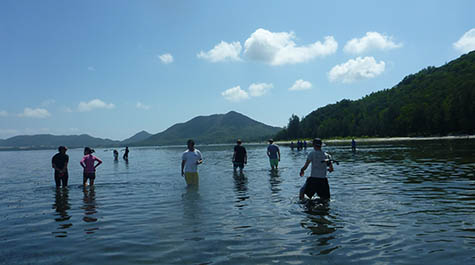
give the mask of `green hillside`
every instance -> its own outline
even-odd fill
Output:
[[[218,114],[207,116],[199,116],[192,119],[187,122],[174,125],[163,132],[153,135],[138,145],[167,145],[182,144],[186,143],[187,139],[193,139],[200,144],[223,143],[231,143],[240,138],[247,142],[252,141],[262,140],[273,135],[282,129],[281,128],[269,126],[251,119],[248,117],[236,112],[232,111],[225,114]]]
[[[358,100],[344,100],[315,110],[301,120],[295,114],[290,118],[288,126],[277,134],[276,139],[293,139],[301,137],[311,138],[316,137],[327,138],[331,137],[366,136],[378,137],[395,136],[441,136],[451,134],[475,134],[475,50],[440,67],[429,67],[417,73],[407,76],[398,84],[392,88],[373,93]]]

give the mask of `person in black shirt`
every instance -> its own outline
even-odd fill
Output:
[[[58,188],[62,185],[64,187],[66,187],[68,182],[68,173],[67,166],[69,161],[69,157],[66,153],[67,149],[65,146],[60,146],[58,149],[59,153],[53,156],[52,161],[52,166],[54,169],[54,176],[57,189]]]
[[[233,160],[233,167],[235,172],[239,166],[241,173],[243,169],[245,164],[247,164],[247,153],[245,148],[241,145],[242,143],[243,142],[239,139],[237,140],[237,144],[234,148],[234,152],[232,162]]]
[[[129,149],[128,146],[126,146],[125,151],[123,157],[124,160],[128,160]]]

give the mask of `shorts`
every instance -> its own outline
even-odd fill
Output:
[[[198,172],[185,172],[185,180],[188,185],[198,185],[199,183],[199,179]]]
[[[92,180],[94,180],[96,176],[95,173],[96,172],[88,173],[84,172],[83,174],[83,178],[85,179],[89,179],[88,178]]]
[[[55,170],[54,174],[55,182],[55,183],[57,187],[61,186],[61,182],[64,188],[65,187],[68,185],[68,172],[63,173],[59,173],[61,172]]]
[[[279,159],[275,158],[277,159],[269,159],[270,163],[270,166],[273,167],[277,167],[279,162]]]
[[[245,168],[244,167],[244,162],[233,162],[233,168],[235,169],[239,167],[241,169]]]
[[[328,180],[327,178],[320,178],[308,177],[304,185],[301,189],[301,191],[311,199],[314,195],[316,193],[322,199],[329,199],[330,197],[330,191],[329,187]]]

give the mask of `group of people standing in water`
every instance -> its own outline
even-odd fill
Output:
[[[304,172],[311,163],[311,173],[300,190],[299,197],[303,201],[306,195],[310,200],[316,192],[320,199],[328,200],[330,197],[330,191],[327,178],[326,179],[327,171],[332,172],[333,168],[332,162],[326,153],[321,150],[322,142],[318,137],[313,140],[313,150],[308,154],[306,162],[300,171],[300,176],[304,176]],[[187,150],[182,153],[181,174],[185,179],[187,185],[199,185],[198,165],[203,164],[203,158],[201,152],[195,148],[195,142],[191,139],[187,141]],[[60,146],[57,154],[52,157],[52,166],[54,169],[54,176],[56,187],[67,186],[68,180],[68,167],[69,157],[66,153],[67,149],[65,146]],[[93,187],[96,176],[96,168],[102,164],[102,160],[93,155],[94,149],[87,147],[84,150],[84,156],[79,163],[83,168],[83,186],[86,187],[89,179],[89,185]],[[242,172],[247,162],[247,152],[240,139],[238,139],[235,146],[232,160],[234,172],[238,169]],[[266,153],[269,159],[269,163],[272,170],[277,170],[281,157],[279,145],[274,144],[273,139],[269,139]],[[129,149],[126,147],[123,157],[127,162]],[[118,150],[113,150],[114,160],[118,160]]]

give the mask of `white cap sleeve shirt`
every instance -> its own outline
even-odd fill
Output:
[[[314,150],[308,154],[307,160],[310,160],[312,165],[311,168],[311,176],[309,177],[320,178],[326,178],[327,172],[327,163],[325,162],[326,156],[324,152],[320,150]]]
[[[185,166],[184,171],[187,172],[197,172],[197,161],[198,161],[202,159],[202,155],[200,151],[198,149],[194,149],[194,151],[190,151],[188,150],[183,153],[182,158],[185,162]]]

